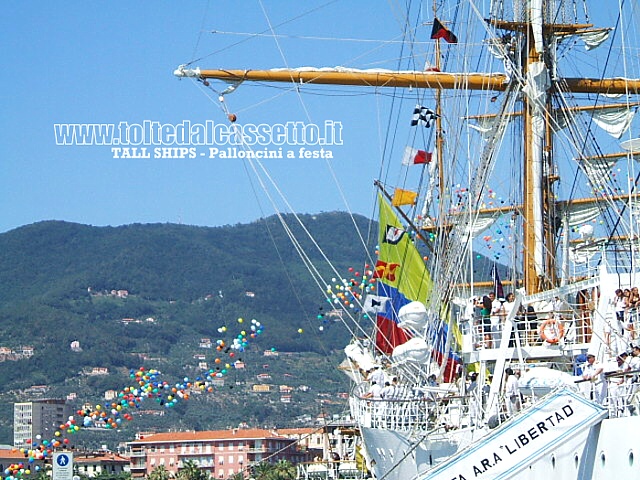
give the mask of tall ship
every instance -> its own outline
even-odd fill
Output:
[[[401,15],[403,32],[394,68],[318,67],[255,69],[250,65],[210,70],[182,64],[174,73],[215,91],[233,128],[241,132],[242,123],[228,108],[224,96],[248,82],[290,85],[296,91],[343,88],[327,100],[339,111],[344,90],[373,92],[386,97],[389,110],[379,178],[375,181],[378,227],[375,233],[375,258],[366,261],[361,276],[335,288],[325,273],[310,269],[329,301],[343,309],[340,317],[354,334],[341,367],[354,381],[348,404],[361,442],[351,450],[359,459],[349,476],[383,479],[540,479],[553,475],[563,479],[640,478],[640,446],[633,440],[639,431],[640,309],[639,175],[640,135],[636,118],[640,90],[639,8],[633,1],[543,0],[438,0],[432,4],[408,5]],[[316,466],[304,474],[309,478],[344,478],[339,469]],[[239,135],[238,145],[248,153],[256,150]],[[613,24],[600,24],[603,18],[616,20]]]

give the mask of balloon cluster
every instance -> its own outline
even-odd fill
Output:
[[[349,271],[352,276],[350,279],[344,278],[339,280],[335,277],[331,279],[333,285],[326,285],[326,291],[329,303],[340,304],[350,308],[355,308],[357,304],[361,301],[363,294],[374,291],[376,279],[373,276],[373,272],[367,263],[362,274],[354,269],[353,267],[349,267]]]
[[[26,440],[28,447],[24,447],[17,450],[26,458],[26,461],[14,463],[7,466],[3,472],[7,480],[11,480],[30,475],[34,472],[40,472],[41,466],[35,463],[38,461],[43,461],[51,457],[54,449],[69,444],[68,438],[62,438],[62,432],[56,431],[52,440],[43,440],[41,434],[37,434],[33,443],[30,438]],[[73,417],[69,417],[68,423],[73,422]]]
[[[233,340],[231,344],[227,345],[225,341],[221,339],[216,340],[216,348],[219,352],[223,351],[228,354],[230,350],[234,350],[242,352],[244,351],[249,342],[248,338],[254,339],[261,334],[264,328],[260,322],[255,319],[252,319],[249,331],[245,329],[240,332]],[[223,326],[217,329],[219,333],[224,333],[228,330],[226,326]],[[244,322],[244,318],[238,318],[237,321],[240,325]],[[235,353],[231,352],[229,357],[234,357]]]
[[[34,462],[34,460],[30,460],[26,465],[24,462],[14,463],[10,464],[4,471],[7,479],[13,479],[21,477],[25,475],[31,475],[32,471],[39,472],[41,468],[39,465],[32,465]]]
[[[484,243],[484,248],[490,251],[490,255],[496,260],[500,259],[506,252],[513,249],[513,236],[510,223],[501,221],[493,227],[492,231],[481,237],[481,238]]]
[[[229,342],[219,338],[215,343],[218,354],[213,360],[218,366],[205,371],[192,380],[188,376],[173,384],[162,379],[160,371],[143,367],[129,370],[130,384],[118,392],[110,403],[100,404],[93,406],[86,405],[58,427],[51,440],[42,440],[41,435],[37,435],[35,441],[26,440],[30,447],[18,449],[27,458],[26,463],[22,462],[9,465],[4,471],[7,480],[11,480],[32,473],[31,464],[38,460],[44,460],[51,456],[54,450],[69,443],[65,435],[75,434],[83,428],[118,429],[124,421],[133,421],[132,410],[137,409],[145,399],[152,399],[164,407],[169,408],[190,398],[192,391],[214,392],[214,381],[225,375],[243,360],[234,358],[237,352],[244,352],[252,338],[254,339],[263,332],[264,327],[259,321],[252,319],[249,328],[241,331]],[[227,332],[228,328],[224,326],[217,330],[221,333]],[[244,319],[239,318],[237,323],[242,324]],[[229,360],[221,356],[227,354]],[[35,471],[39,470],[40,466],[35,466]]]
[[[346,277],[339,280],[335,277],[331,279],[332,284],[326,286],[327,302],[336,306],[340,305],[344,308],[348,308],[358,312],[364,294],[376,291],[376,279],[374,273],[369,264],[365,264],[362,272],[359,271],[352,267],[348,268],[350,278]],[[324,313],[318,313],[318,319],[325,321]]]
[[[458,184],[453,188],[451,189],[452,195],[451,194],[452,202],[450,209],[450,213],[459,213],[468,206],[469,201],[468,199],[469,189]],[[505,204],[505,200],[501,197],[499,197],[497,192],[492,189],[488,189],[482,202],[480,203],[479,208],[483,209],[488,208],[493,208]]]

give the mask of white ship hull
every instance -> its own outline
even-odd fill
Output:
[[[538,457],[525,459],[514,473],[514,463],[504,461],[519,448],[527,448],[517,438],[524,433],[507,433],[497,439],[492,439],[492,431],[487,429],[463,429],[445,433],[419,434],[372,428],[361,428],[361,434],[376,478],[429,480],[456,478],[475,478],[481,474],[482,478],[501,479],[513,478],[536,480],[547,480],[550,475],[565,480],[578,479],[583,480],[613,478],[621,474],[630,479],[640,478],[638,466],[640,447],[633,440],[640,428],[640,416],[625,416],[614,418],[593,418],[591,427],[585,423],[577,431],[566,433],[564,437],[551,442],[543,436],[531,441],[525,432],[525,441],[531,442],[532,452]],[[481,446],[501,456],[499,462],[491,455],[484,455],[473,450]],[[522,431],[522,416],[513,419],[515,432]],[[608,415],[608,411],[594,404],[594,408],[603,411],[602,415]],[[445,471],[441,471],[445,465],[454,465]],[[538,440],[541,445],[533,445]]]

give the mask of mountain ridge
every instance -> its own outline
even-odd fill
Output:
[[[331,351],[345,346],[349,334],[338,322],[318,320],[318,312],[328,305],[302,263],[278,217],[271,217],[245,225],[204,227],[169,224],[137,224],[114,227],[96,227],[64,221],[37,222],[0,234],[0,301],[0,347],[15,349],[33,346],[33,356],[0,363],[0,380],[5,387],[0,407],[0,441],[11,443],[11,402],[28,400],[32,385],[49,385],[47,396],[77,395],[80,402],[103,402],[104,391],[129,384],[130,369],[142,364],[156,364],[170,377],[196,376],[203,355],[210,368],[217,353],[200,347],[201,339],[221,339],[220,326],[228,326],[229,333],[244,328],[239,319],[259,319],[265,331],[248,345],[243,355],[250,357],[244,372],[235,372],[215,397],[237,397],[253,398],[252,385],[266,363],[262,363],[262,351],[291,351],[289,358],[269,362],[276,384],[296,378],[293,387],[300,387],[310,357],[320,368],[323,385],[311,382],[311,393],[296,393],[293,406],[279,405],[277,392],[267,396],[269,406],[259,410],[250,405],[246,417],[238,407],[213,413],[206,407],[217,400],[203,398],[177,406],[174,414],[164,416],[162,420],[137,419],[138,428],[214,428],[249,420],[269,424],[282,423],[287,418],[318,413],[324,407],[316,396],[322,393],[334,394],[348,390],[347,379],[334,369],[342,358],[329,360]],[[283,217],[313,262],[320,262],[324,255],[337,260],[335,269],[342,271],[365,260],[365,248],[350,241],[356,223],[364,236],[371,222],[363,217],[333,212],[320,214]],[[320,253],[297,223],[299,218],[323,249]],[[108,376],[89,376],[80,373],[106,367]],[[124,299],[110,293],[119,290],[128,292]],[[71,343],[78,342],[81,350],[71,351]],[[335,274],[320,266],[329,278]]]
[[[196,395],[188,402],[178,403],[168,415],[137,415],[134,422],[124,424],[107,439],[95,440],[101,443],[131,438],[135,430],[200,429],[224,428],[244,422],[255,425],[288,426],[302,418],[310,419],[321,413],[336,414],[345,411],[349,381],[337,368],[351,335],[343,325],[328,313],[336,306],[325,299],[327,286],[313,280],[308,270],[316,267],[328,284],[335,285],[372,262],[378,224],[364,217],[338,211],[315,214],[275,216],[235,226],[207,227],[162,223],[98,227],[63,221],[41,221],[0,234],[0,347],[17,350],[33,348],[33,355],[0,362],[0,443],[12,443],[12,403],[37,398],[29,389],[35,385],[47,386],[42,396],[63,398],[74,395],[74,405],[104,403],[104,393],[131,385],[131,372],[140,367],[159,369],[169,379],[195,378],[203,373],[203,366],[217,374],[232,363],[229,352],[246,365],[242,370],[227,367],[224,382],[212,395]],[[228,345],[255,323],[260,322],[260,335],[253,331],[242,351],[217,351],[215,345],[222,340]],[[280,386],[293,388],[291,403],[284,403],[279,392]],[[255,393],[254,386],[264,383],[273,386],[268,393]],[[151,410],[167,408],[153,400]],[[82,437],[97,438],[98,433],[84,433]],[[212,347],[202,348],[204,339],[210,340]],[[299,256],[300,249],[308,256],[304,263]],[[326,264],[325,257],[333,261],[332,269]],[[86,375],[94,370],[107,375]],[[260,380],[267,372],[272,380]]]

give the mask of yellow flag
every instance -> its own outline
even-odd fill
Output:
[[[417,192],[401,189],[396,188],[392,200],[392,206],[414,205],[416,202],[418,196]]]
[[[380,211],[379,215],[379,235],[378,239],[379,255],[375,276],[384,284],[395,289],[409,301],[415,300],[427,303],[432,286],[431,278],[421,255],[403,228],[401,223],[391,207],[379,193],[378,198]]]

